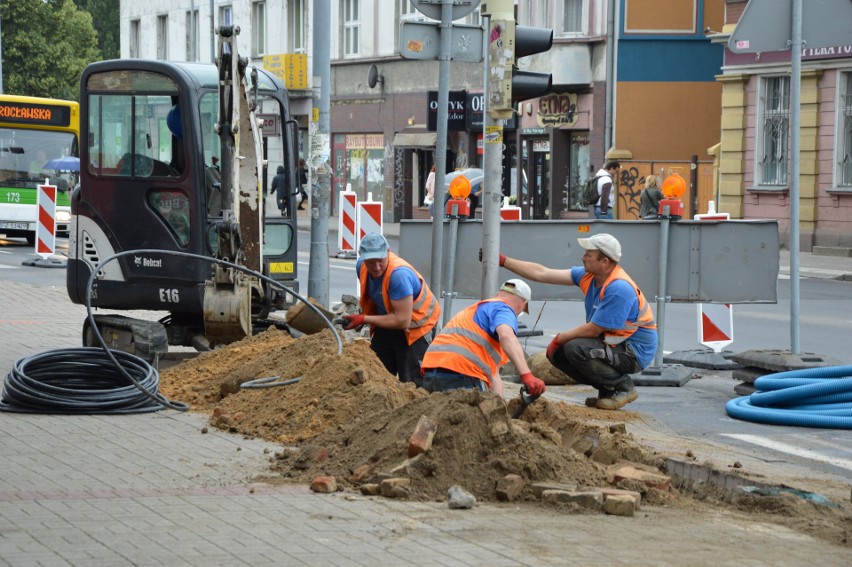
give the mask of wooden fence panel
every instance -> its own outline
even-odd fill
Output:
[[[661,182],[669,175],[677,173],[683,177],[686,182],[687,189],[681,199],[684,205],[684,217],[692,218],[690,208],[692,201],[692,192],[689,187],[690,169],[690,162],[658,162],[636,161],[621,161],[621,169],[618,179],[618,193],[617,216],[618,220],[634,220],[639,219],[640,199],[644,184],[645,177],[653,173],[659,177]],[[713,174],[713,162],[698,162],[697,182],[697,201],[698,209],[694,213],[704,213],[707,209],[707,202],[714,199]]]

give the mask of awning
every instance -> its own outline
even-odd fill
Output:
[[[424,133],[396,133],[393,140],[393,146],[396,148],[435,148],[437,135],[435,132],[428,132]]]

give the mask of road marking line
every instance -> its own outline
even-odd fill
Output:
[[[782,442],[774,441],[758,436],[746,434],[721,434],[724,436],[736,439],[744,442],[753,444],[781,452],[816,461],[825,463],[852,471],[852,460],[848,459],[827,457],[815,452]]]

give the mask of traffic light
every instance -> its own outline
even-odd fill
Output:
[[[514,19],[514,3],[503,0],[489,0],[487,6],[482,10],[492,9],[489,33],[489,92],[488,109],[492,119],[507,119],[512,117],[516,101],[525,100],[546,94],[550,90],[552,77],[550,73],[540,73],[521,71],[517,70],[517,62],[519,58],[547,51],[551,48],[553,35],[552,29],[518,26]]]

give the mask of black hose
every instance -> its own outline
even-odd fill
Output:
[[[245,382],[240,385],[241,389],[257,389],[270,388],[290,385],[301,381],[303,377],[299,376],[294,378],[282,381],[279,376],[272,376],[257,379]]]
[[[109,348],[95,323],[91,304],[94,281],[105,265],[123,256],[145,254],[159,254],[191,258],[224,265],[254,276],[292,295],[304,303],[317,314],[333,332],[337,342],[338,354],[342,354],[343,347],[341,338],[325,315],[308,300],[269,277],[229,261],[185,252],[149,249],[140,249],[121,252],[102,260],[92,271],[88,280],[85,304],[92,331],[102,348],[88,347],[52,350],[18,360],[6,378],[0,403],[0,411],[31,413],[111,414],[152,412],[165,408],[186,412],[190,407],[186,404],[170,401],[158,392],[159,374],[147,361],[132,354]],[[256,388],[281,386],[298,381],[300,378],[263,385],[248,385]]]

